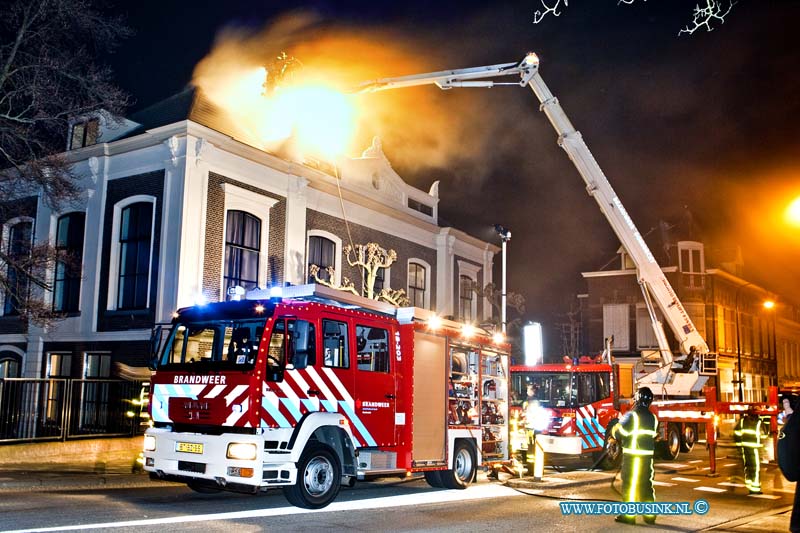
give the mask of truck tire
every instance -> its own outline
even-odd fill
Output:
[[[301,456],[298,466],[297,481],[295,485],[283,487],[283,491],[286,498],[292,505],[303,508],[312,509],[317,509],[325,507],[333,501],[339,492],[341,484],[341,464],[336,452],[329,446],[316,442],[310,442]]]
[[[697,439],[697,428],[695,424],[686,424],[682,433],[681,440],[681,451],[687,453],[691,452]]]
[[[670,423],[667,428],[667,437],[665,441],[661,441],[657,443],[661,457],[668,460],[675,460],[679,456],[681,449],[681,435],[678,425]]]
[[[607,427],[604,443],[603,450],[599,452],[595,452],[595,462],[602,455],[599,465],[602,470],[613,470],[617,469],[621,466],[622,456],[622,448],[620,444],[613,435],[612,431],[617,422],[614,422]]]
[[[453,469],[440,471],[440,477],[444,487],[450,489],[465,489],[475,479],[477,468],[475,454],[473,447],[466,441],[458,441],[455,446],[453,461]]]
[[[437,488],[443,488],[444,486],[441,477],[441,471],[425,471],[424,474],[426,482],[432,487]]]

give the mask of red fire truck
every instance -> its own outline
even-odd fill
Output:
[[[316,509],[330,504],[343,484],[351,486],[358,479],[423,472],[428,483],[435,487],[464,488],[475,479],[478,467],[508,460],[508,346],[466,325],[437,319],[432,313],[417,308],[399,308],[318,285],[285,287],[282,294],[251,290],[246,300],[215,303],[179,310],[153,362],[150,409],[154,426],[145,433],[144,468],[155,478],[182,482],[201,493],[225,490],[252,493],[280,486],[291,504]]]
[[[621,450],[612,433],[613,426],[632,405],[632,399],[621,397],[619,365],[602,362],[601,358],[583,357],[573,363],[526,366],[511,366],[511,372],[510,443],[512,451],[524,463],[532,463],[534,441],[547,452],[576,455],[591,454],[602,468],[611,469],[620,466]],[[768,429],[774,436],[777,430],[777,388],[771,386],[767,402],[717,402],[715,387],[705,387],[703,395],[684,399],[658,399],[658,394],[651,408],[659,420],[657,448],[663,458],[676,459],[681,451],[690,452],[698,439],[704,438],[709,446],[712,473],[715,472],[715,450],[718,434],[717,427],[721,416],[741,414],[753,405],[760,415],[769,419]],[[626,389],[635,391],[634,383],[628,383]]]

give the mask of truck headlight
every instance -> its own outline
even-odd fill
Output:
[[[256,458],[257,452],[256,444],[252,443],[229,443],[227,449],[226,457],[230,459],[245,460],[252,460]]]
[[[550,414],[548,410],[537,406],[529,410],[527,418],[528,427],[533,429],[536,431],[543,431],[549,428],[550,422]]]
[[[147,452],[151,452],[156,450],[156,438],[152,435],[144,435],[143,446],[143,451]]]

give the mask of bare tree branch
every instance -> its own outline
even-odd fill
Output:
[[[95,62],[98,53],[113,50],[119,40],[131,33],[119,19],[108,17],[90,0],[7,0],[0,8],[0,181],[0,224],[18,216],[19,199],[35,196],[56,210],[76,199],[80,192],[75,175],[64,154],[70,120],[90,113],[103,115],[109,120],[118,120],[129,98],[113,84],[110,69]],[[57,318],[48,308],[46,268],[52,269],[54,252],[40,249],[46,242],[30,248],[29,256],[0,256],[0,286],[4,301],[12,301],[19,316],[24,319],[48,321]]]
[[[736,2],[733,0],[706,0],[706,5],[702,8],[699,3],[694,7],[692,24],[679,31],[678,35],[685,34],[692,34],[699,29],[704,28],[708,31],[713,31],[712,24],[723,24],[727,16],[731,11]],[[539,0],[543,9],[535,11],[533,23],[538,25],[548,14],[557,17],[561,14],[560,8],[568,7],[568,0]],[[636,2],[636,0],[617,0],[617,5],[622,4],[630,5]]]
[[[685,33],[691,34],[704,27],[708,32],[713,31],[712,23],[723,24],[727,15],[729,14],[735,3],[733,0],[726,2],[723,0],[706,0],[706,6],[701,8],[699,3],[694,7],[692,25],[685,28],[679,31],[678,35]]]

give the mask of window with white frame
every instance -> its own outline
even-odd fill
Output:
[[[21,367],[22,355],[6,350],[0,350],[0,379],[9,378],[18,378],[21,374]]]
[[[75,312],[79,310],[79,299],[81,280],[81,263],[83,250],[85,219],[85,213],[76,212],[60,216],[57,222],[55,243],[56,257],[55,272],[53,284],[53,310],[57,312]]]
[[[409,300],[409,305],[421,308],[429,308],[429,265],[417,259],[411,259],[408,263],[408,274],[407,293]]]
[[[474,320],[476,314],[474,310],[475,304],[474,280],[468,276],[464,275],[459,275],[459,318],[465,322],[470,322]]]
[[[90,379],[107,378],[111,376],[111,354],[107,353],[86,353],[84,356],[84,378]]]
[[[224,276],[223,274],[225,295],[231,287],[240,286],[249,291],[259,286],[260,257],[261,249],[261,220],[252,214],[237,210],[229,210],[226,216],[225,259]]]
[[[629,304],[603,304],[603,337],[606,338],[613,336],[613,343],[612,350],[622,351],[626,351],[630,350],[629,329]]]
[[[152,242],[152,235],[153,203],[147,202],[139,202],[128,206],[122,209],[121,216],[120,231],[118,235],[119,253],[118,292],[117,309],[144,309],[148,307],[148,299]]]
[[[72,357],[71,353],[60,353],[50,352],[48,356],[47,378],[57,378],[70,377],[71,373]]]
[[[138,195],[121,200],[114,206],[109,267],[109,285],[107,309],[130,310],[145,309],[149,306],[151,285],[151,267],[153,251],[153,240],[157,198],[145,195]]]
[[[481,267],[467,261],[457,260],[458,267],[459,281],[458,285],[459,303],[458,301],[459,318],[467,322],[479,320],[477,313],[477,306],[478,298],[475,289],[478,285],[478,275]]]
[[[99,119],[95,118],[78,121],[72,124],[68,150],[73,150],[84,147],[93,145],[97,143],[99,128]]]
[[[636,308],[636,337],[638,350],[649,349],[658,349],[658,342],[653,328],[653,324],[647,308],[644,304],[638,304]],[[663,320],[660,311],[656,309],[656,316],[659,321]],[[616,336],[615,343],[616,345]]]
[[[20,217],[7,222],[3,227],[3,251],[7,257],[6,262],[6,289],[3,294],[3,315],[19,315],[21,305],[28,296],[29,286],[29,279],[23,270],[22,266],[31,253],[33,230],[33,219],[26,217]]]
[[[311,274],[311,266],[316,265],[319,269],[317,275],[320,279],[331,282],[335,284],[339,283],[341,279],[341,255],[342,243],[341,239],[330,233],[318,230],[310,230],[308,234],[306,258],[307,278],[309,283],[316,282]],[[330,280],[330,275],[326,269],[332,266],[334,273],[334,279]]]
[[[682,241],[678,243],[679,255],[679,266],[683,286],[689,288],[702,288],[704,285],[704,248],[702,243],[690,241]]]

